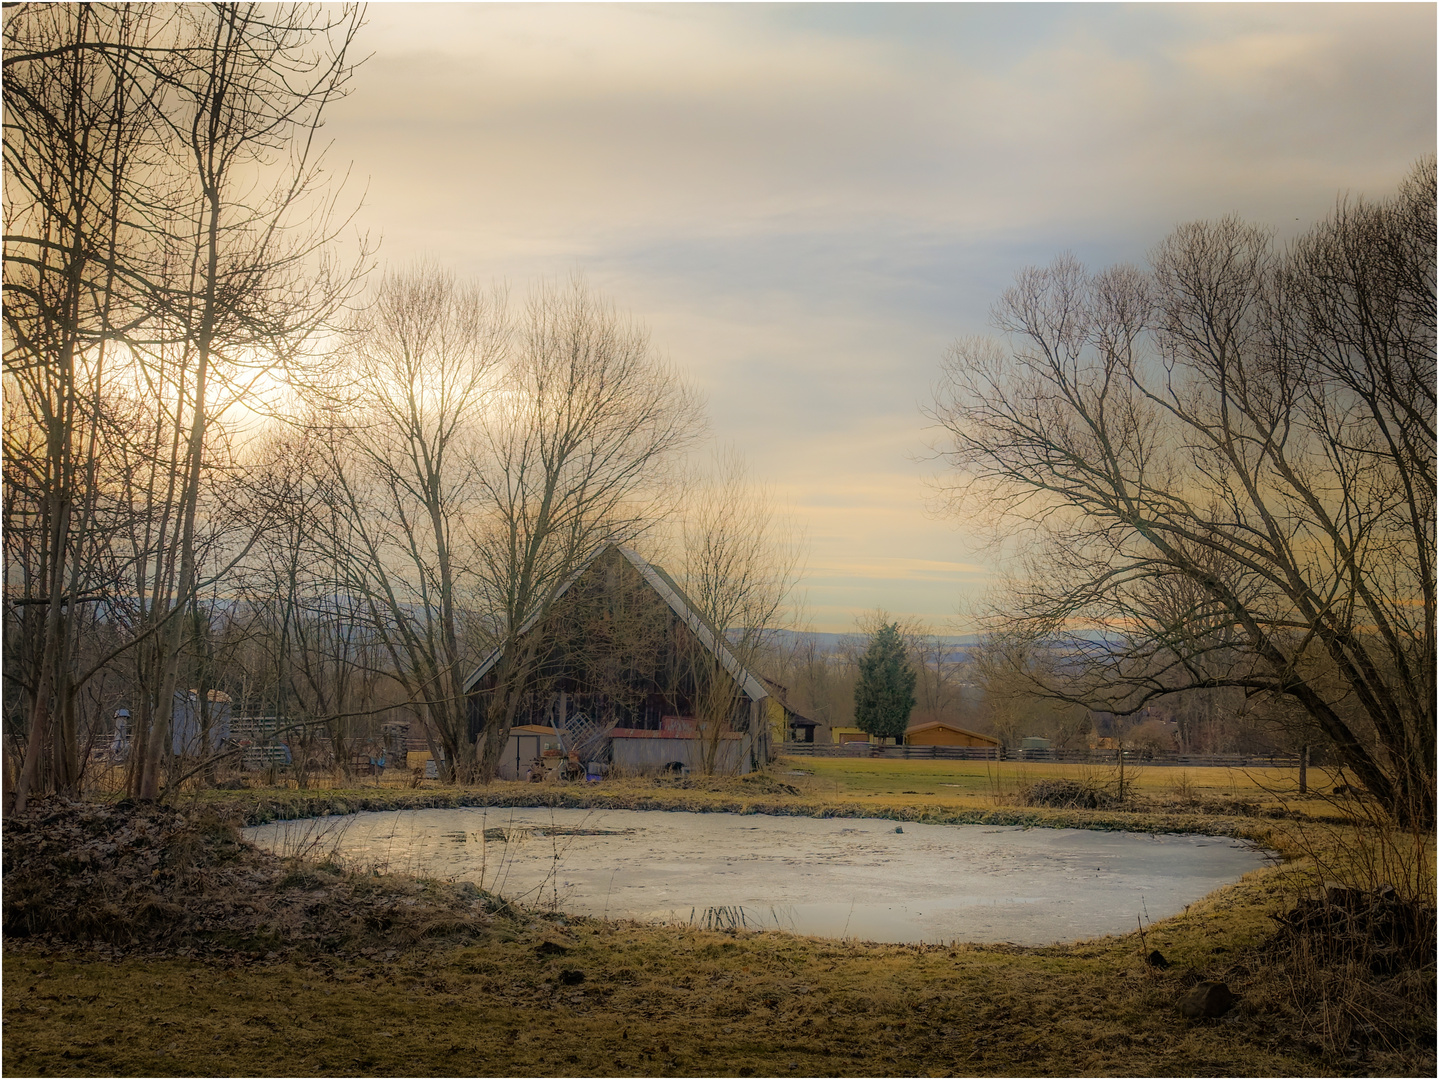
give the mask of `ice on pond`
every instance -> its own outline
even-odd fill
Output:
[[[925,824],[882,820],[620,810],[463,808],[381,812],[276,823],[245,830],[246,837],[278,853],[335,854],[348,864],[386,871],[471,881],[515,901],[588,915],[690,923],[711,927],[779,928],[805,934],[896,942],[1002,941],[1038,945],[1130,931],[1171,914],[1267,862],[1264,852],[1227,838],[1037,828]]]

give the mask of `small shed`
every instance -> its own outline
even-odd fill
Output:
[[[933,721],[911,727],[905,732],[904,745],[921,746],[952,746],[997,749],[1000,745],[1000,739],[995,736],[976,732],[945,721]]]
[[[788,740],[797,743],[815,743],[815,731],[819,726],[817,722],[810,720],[794,713],[788,721]]]
[[[516,725],[510,729],[505,749],[498,763],[497,773],[503,780],[524,780],[533,760],[541,756],[546,747],[559,745],[559,735],[553,727],[535,724]]]
[[[187,691],[176,691],[171,726],[172,752],[178,757],[200,758],[220,751],[223,745],[231,736],[231,719],[232,703],[229,695],[222,691],[213,689],[206,692],[203,702],[199,690],[192,689]]]

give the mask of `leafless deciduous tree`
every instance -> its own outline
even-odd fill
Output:
[[[442,745],[447,770],[473,775],[473,753],[461,684],[475,660],[480,584],[470,535],[492,510],[483,500],[484,434],[488,415],[495,409],[510,338],[505,296],[458,283],[452,275],[431,265],[387,274],[354,332],[353,365],[354,416],[332,443],[329,463],[336,513],[330,549],[345,573],[338,592],[360,603],[368,630],[388,654],[393,676],[404,686],[415,712]]]
[[[152,615],[170,621],[159,637],[159,697],[134,794],[155,799],[178,663],[180,622],[168,613],[191,602],[199,582],[195,532],[207,429],[228,398],[246,394],[257,377],[294,360],[314,333],[326,325],[353,291],[361,266],[335,271],[328,254],[338,229],[324,185],[323,148],[315,143],[325,108],[343,94],[353,68],[347,57],[361,18],[357,7],[343,8],[332,14],[308,5],[218,4],[180,8],[184,25],[174,73],[162,86],[172,106],[159,112],[176,160],[188,165],[159,209],[167,242],[164,314],[179,349],[178,371],[193,373],[180,387],[189,404],[176,535],[178,544],[173,591]]]
[[[483,465],[479,473],[487,510],[472,534],[476,571],[482,582],[490,643],[502,651],[492,689],[477,705],[471,728],[478,738],[477,775],[492,776],[544,642],[537,636],[519,633],[529,620],[545,618],[559,589],[586,557],[606,543],[630,544],[666,516],[672,464],[704,429],[699,397],[652,348],[646,330],[599,298],[581,279],[540,286],[529,300],[484,427]]]
[[[117,507],[106,498],[102,476],[116,432],[109,409],[118,336],[136,319],[138,286],[132,174],[146,171],[154,111],[146,89],[155,84],[153,67],[137,57],[156,27],[154,13],[121,7],[28,5],[6,13],[4,62],[6,479],[7,638],[13,638],[7,657],[6,805],[35,787],[72,792],[80,777],[75,719],[77,633],[108,583],[106,550]],[[28,735],[24,764],[14,792],[10,751],[20,733]]]
[[[1435,355],[1435,169],[1432,157],[1418,164],[1394,198],[1343,200],[1330,218],[1288,247],[1277,248],[1267,231],[1232,220],[1181,226],[1155,250],[1150,273],[1122,266],[1091,275],[1069,257],[1023,274],[994,310],[1010,344],[966,340],[951,351],[931,414],[949,438],[943,456],[954,469],[956,506],[990,508],[1027,554],[999,615],[1011,640],[1063,645],[1070,685],[1047,692],[1124,714],[1181,688],[1231,687],[1296,703],[1370,792],[1401,821],[1433,823],[1435,778],[1434,399]]]
[[[238,698],[260,715],[276,717],[276,732],[296,747],[297,779],[304,780],[304,761],[330,756],[347,776],[358,734],[390,701],[377,690],[391,679],[389,664],[363,595],[352,590],[353,576],[346,554],[354,546],[344,500],[339,497],[331,462],[335,420],[312,412],[263,443],[246,479],[270,524],[231,578],[236,618],[248,644],[238,668]]]
[[[34,6],[17,4],[5,16],[6,387],[40,435],[25,504],[7,503],[45,543],[23,549],[37,560],[21,570],[7,546],[7,587],[26,579],[20,599],[36,607],[39,667],[17,690],[28,699],[25,760],[7,805],[23,805],[29,789],[75,784],[77,742],[67,702],[100,664],[84,669],[66,659],[79,594],[112,570],[102,602],[132,609],[124,650],[149,649],[132,795],[156,797],[188,612],[201,594],[203,559],[220,557],[202,500],[227,444],[220,416],[233,401],[252,394],[256,376],[288,367],[353,289],[356,267],[335,267],[329,249],[339,227],[316,136],[326,106],[343,92],[353,65],[346,59],[361,17],[357,8],[246,4]],[[101,459],[114,464],[116,483],[103,483]]]
[[[739,667],[756,672],[775,631],[785,625],[786,606],[800,573],[804,547],[791,526],[781,520],[768,491],[750,480],[743,458],[733,449],[716,454],[708,474],[691,481],[682,515],[680,579],[683,589],[716,638],[724,643]],[[680,660],[685,679],[693,687],[704,771],[712,774],[720,762],[721,741],[729,731],[748,732],[757,762],[763,764],[771,754],[769,724],[745,712],[746,698],[716,652],[703,646],[695,637],[680,638],[684,650]]]

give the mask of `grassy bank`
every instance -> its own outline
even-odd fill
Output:
[[[464,788],[428,782],[418,787],[401,781],[307,788],[278,787],[181,793],[175,805],[217,807],[236,814],[245,824],[366,811],[434,808],[546,806],[597,809],[663,810],[828,817],[873,817],[902,821],[1190,833],[1240,837],[1267,845],[1277,839],[1276,821],[1339,821],[1333,806],[1316,800],[1289,808],[1270,798],[1259,785],[1270,779],[1206,769],[1216,775],[1189,778],[1178,796],[1170,786],[1178,777],[1145,780],[1145,773],[1132,773],[1124,809],[1096,810],[1018,805],[1016,796],[1030,783],[1053,776],[1078,777],[1094,783],[1097,774],[1077,766],[1048,766],[1041,770],[973,762],[892,761],[880,759],[820,759],[784,762],[770,772],[743,777],[619,778],[593,784],[537,784],[497,781],[489,785]]]
[[[780,771],[808,773],[812,790],[827,790],[884,804],[910,805],[918,796],[931,806],[974,809],[1013,799],[1028,786],[1045,779],[1068,779],[1116,789],[1121,779],[1117,766],[1110,765],[1054,764],[1017,761],[995,762],[820,757],[789,759]],[[1231,814],[1324,817],[1337,813],[1334,799],[1324,797],[1339,781],[1316,767],[1309,772],[1309,793],[1300,798],[1298,768],[1246,768],[1157,766],[1140,764],[1126,765],[1123,780],[1127,796],[1145,804],[1207,810],[1211,815]]]
[[[394,809],[548,806],[605,809],[643,809],[838,817],[878,817],[901,821],[1207,833],[1270,842],[1275,821],[1345,822],[1343,801],[1318,795],[1298,799],[1295,770],[1179,769],[1141,766],[1126,768],[1124,808],[1107,811],[1022,806],[1022,792],[1038,781],[1062,777],[1115,791],[1119,777],[1113,768],[1073,765],[852,758],[783,759],[767,773],[737,778],[615,778],[592,784],[535,784],[501,781],[468,789],[426,781],[416,784],[403,774],[346,783],[337,778],[313,779],[305,789],[292,785],[178,793],[175,805],[224,806],[239,814],[246,824],[359,811]],[[1327,781],[1318,770],[1310,771],[1317,786]]]
[[[1434,1070],[1434,964],[1376,976],[1355,958],[1322,954],[1305,939],[1278,939],[1275,919],[1336,869],[1362,875],[1378,840],[1363,831],[1253,815],[1197,813],[1154,803],[1144,811],[1084,811],[997,805],[1004,795],[925,795],[975,764],[832,759],[786,765],[766,776],[733,780],[623,781],[587,786],[502,785],[470,790],[387,787],[209,792],[183,799],[182,816],[250,821],[401,806],[546,805],[793,814],[1217,833],[1258,839],[1289,856],[1140,933],[1052,947],[880,945],[741,931],[723,933],[517,911],[443,886],[397,880],[352,881],[335,871],[246,863],[251,892],[272,892],[292,923],[312,907],[332,920],[330,939],[231,939],[221,953],[7,938],[4,972],[4,1052],[10,1075],[1172,1075],[1432,1075]],[[1240,1001],[1219,1020],[1185,1021],[1175,1008],[1180,995],[1203,978],[1225,981]],[[337,922],[358,896],[367,904],[365,917]],[[185,879],[203,891],[210,869]],[[1145,961],[1157,949],[1168,967]]]
[[[497,922],[483,944],[375,958],[215,964],[173,959],[96,962],[77,955],[11,954],[5,965],[5,1050],[8,1073],[61,1075],[951,1075],[1432,1075],[1433,1057],[1359,1043],[1338,1052],[1293,1007],[1283,982],[1246,959],[1269,932],[1267,911],[1283,899],[1283,872],[1260,872],[1147,934],[1063,947],[906,947],[844,943],[776,934],[722,933],[536,916]],[[1182,1021],[1173,1003],[1200,976],[1226,979],[1242,1000],[1222,1021]],[[1163,949],[1175,966],[1160,972],[1143,963],[1144,947]]]

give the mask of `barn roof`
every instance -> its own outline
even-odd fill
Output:
[[[994,735],[976,732],[945,721],[932,721],[906,728],[905,734],[907,735],[939,729],[949,730],[960,734],[993,742],[997,744],[1001,741]]]
[[[678,584],[661,568],[651,564],[633,550],[613,544],[605,544],[598,548],[577,567],[556,592],[554,599],[558,600],[578,581],[598,558],[611,548],[618,551],[639,573],[644,580],[666,603],[710,653],[714,654],[750,700],[759,701],[769,696],[763,685],[748,670],[743,667],[724,643],[722,637],[697,610]],[[497,648],[474,670],[464,683],[464,693],[470,693],[499,660],[503,649]],[[537,611],[522,624],[517,636],[522,636],[532,630],[543,613]]]

